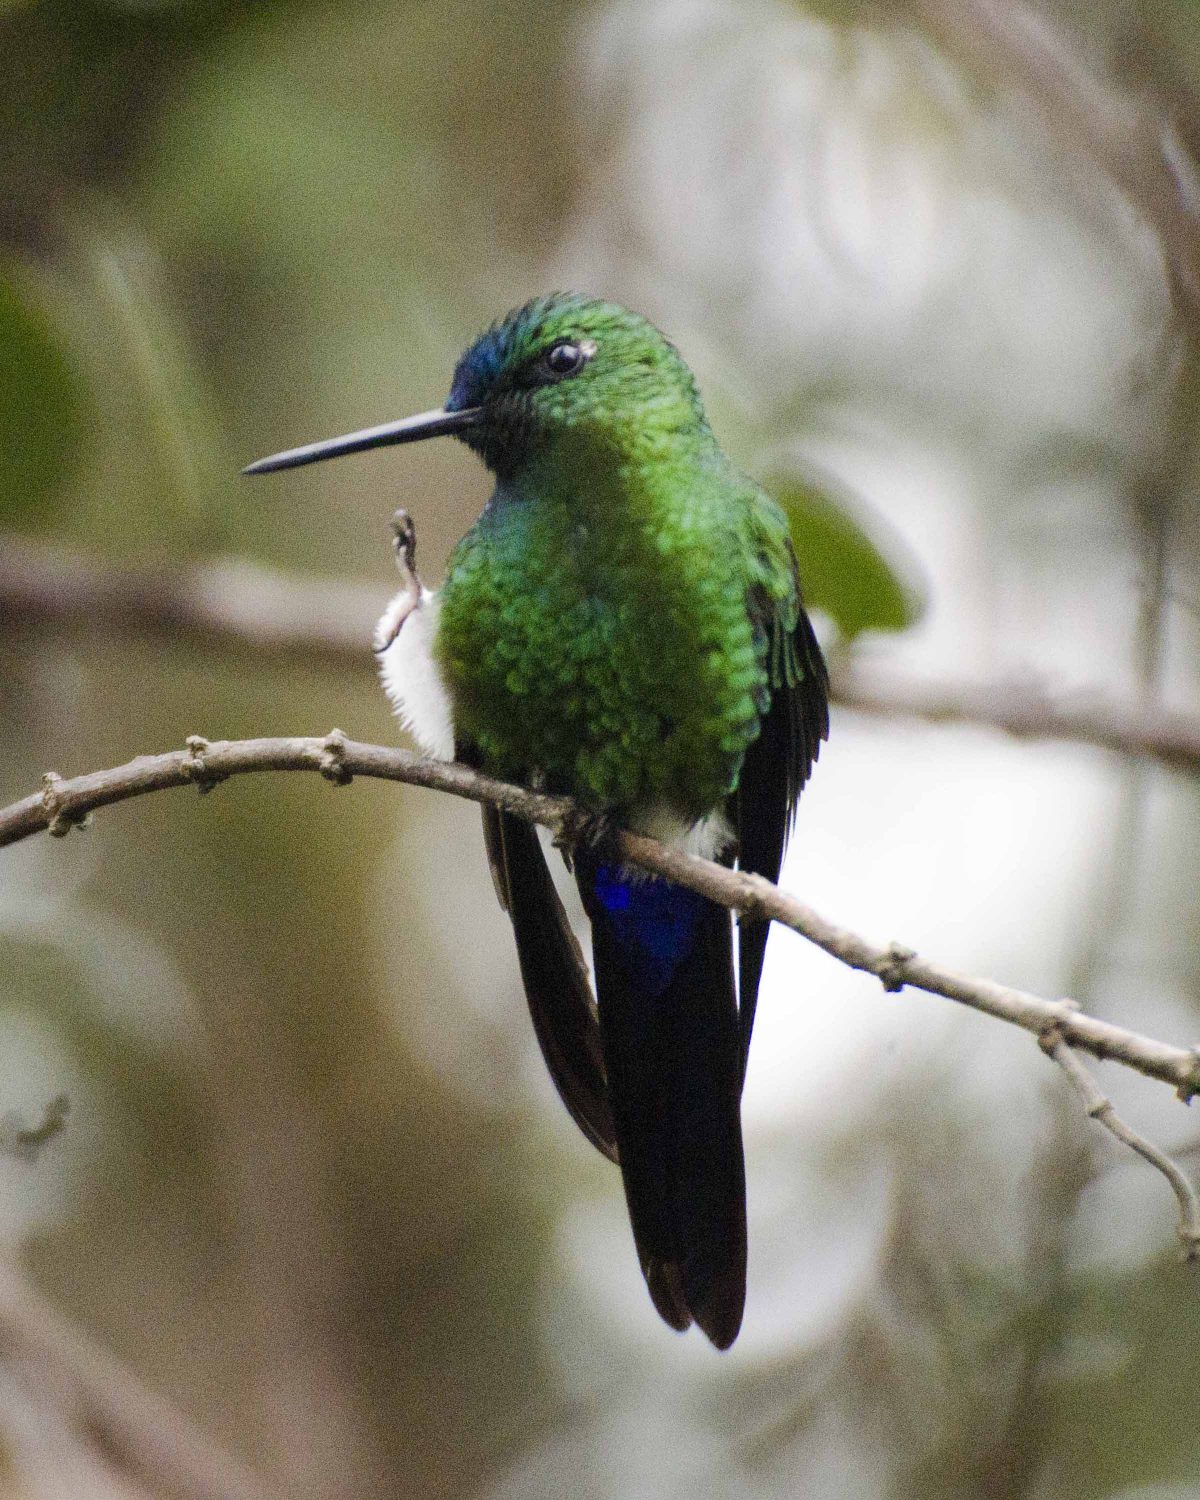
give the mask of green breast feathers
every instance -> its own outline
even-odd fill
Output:
[[[709,812],[734,788],[743,755],[756,734],[768,687],[769,645],[748,604],[753,593],[768,584],[785,610],[796,605],[786,534],[753,491],[706,493],[708,486],[695,483],[669,504],[638,507],[601,504],[499,493],[454,553],[442,597],[434,649],[452,699],[456,734],[496,776],[541,781],[597,807],[634,811],[663,804],[689,823]]]

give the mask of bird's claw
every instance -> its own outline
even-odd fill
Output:
[[[415,573],[415,525],[409,513],[402,507],[394,512],[391,522],[394,548],[399,568]]]
[[[600,810],[575,807],[563,820],[553,842],[562,854],[570,869],[572,853],[581,849],[595,854],[613,841],[620,829],[620,823],[615,813],[610,810]]]
[[[396,564],[402,580],[402,588],[391,600],[376,627],[373,639],[373,649],[377,655],[382,655],[392,646],[409,616],[420,604],[422,596],[422,584],[415,567],[415,526],[409,513],[402,508],[394,512],[391,523]]]

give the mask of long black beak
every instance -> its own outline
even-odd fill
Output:
[[[378,447],[417,441],[433,437],[457,433],[479,423],[482,408],[474,407],[453,411],[440,409],[361,430],[347,435],[302,446],[269,456],[248,465],[242,472],[248,476],[301,466]]]

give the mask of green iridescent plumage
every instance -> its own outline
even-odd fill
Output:
[[[785,633],[794,625],[798,604],[786,524],[776,505],[728,464],[706,422],[692,376],[673,348],[645,320],[614,305],[567,299],[531,304],[497,336],[512,367],[557,340],[594,341],[597,350],[578,378],[531,391],[518,385],[507,395],[520,452],[484,451],[499,471],[496,494],[449,561],[437,650],[454,697],[456,724],[491,772],[520,779],[536,776],[595,805],[633,811],[664,803],[689,823],[711,811],[735,786],[739,767],[769,698],[770,642],[747,610],[747,596],[756,590],[776,607]]]
[[[413,525],[404,517],[396,530],[403,586],[376,632],[384,683],[403,718],[431,754],[454,754],[496,775],[569,793],[608,818],[673,840],[703,833],[707,852],[776,880],[797,800],[828,729],[824,664],[801,602],[793,552],[782,512],[724,457],[708,425],[692,375],[672,345],[646,320],[614,304],[564,294],[531,302],[489,329],[460,359],[445,409],[276,455],[251,467],[256,473],[452,432],[476,450],[497,478],[492,498],[454,553],[439,597],[424,589],[415,573]],[[497,891],[512,921],[524,985],[538,1042],[563,1101],[588,1139],[620,1167],[639,1261],[655,1308],[674,1329],[697,1324],[719,1349],[736,1339],[745,1302],[747,1242],[740,1102],[768,926],[743,920],[735,940],[729,913],[689,890],[641,875],[588,843],[575,850],[576,882],[591,925],[595,993],[534,829],[514,815],[484,806],[484,833]]]

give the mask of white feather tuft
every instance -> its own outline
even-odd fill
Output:
[[[640,810],[630,821],[630,826],[637,831],[690,855],[706,859],[714,859],[733,842],[733,832],[723,813],[719,809],[689,825],[686,820],[671,808],[661,804]]]
[[[436,594],[422,587],[415,605],[408,589],[397,595],[381,619],[376,632],[378,656],[381,679],[391,705],[404,725],[424,752],[437,759],[453,760],[455,742],[451,701],[432,650],[441,606]]]

